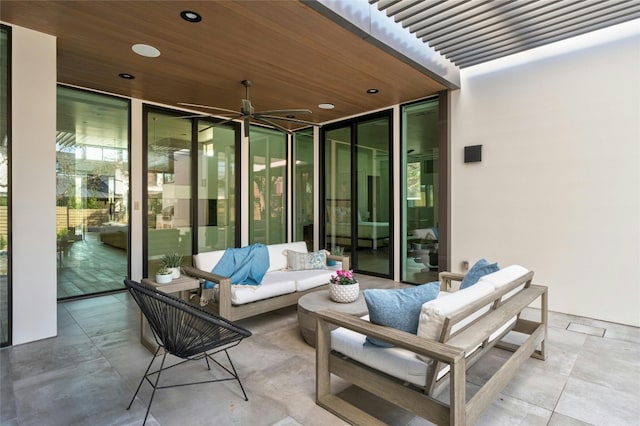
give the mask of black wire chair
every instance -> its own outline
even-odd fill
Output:
[[[124,280],[125,285],[147,319],[158,347],[127,408],[129,410],[145,379],[153,388],[143,423],[145,425],[156,389],[233,380],[237,380],[246,402],[248,398],[227,350],[237,345],[245,338],[251,336],[251,332],[225,319],[156,289],[131,280]],[[161,372],[192,360],[200,360],[204,358],[210,371],[210,360],[229,373],[231,377],[193,382],[158,386]],[[225,366],[211,356],[224,350],[230,367]],[[171,354],[184,360],[168,367],[164,366],[167,354]],[[163,351],[159,369],[149,373],[156,357]],[[156,374],[155,381],[150,380]]]

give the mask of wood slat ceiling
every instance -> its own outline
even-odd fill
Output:
[[[640,18],[640,1],[636,0],[449,0],[369,0],[380,10],[461,68],[467,67],[596,30],[635,19]]]
[[[254,82],[250,95],[255,110],[309,108],[314,113],[296,118],[322,123],[434,95],[445,87],[406,63],[390,55],[299,1],[24,1],[2,0],[0,15],[2,21],[56,36],[58,53],[58,82],[174,106],[181,102],[210,105],[238,111],[245,93],[240,81],[248,79]],[[640,17],[640,0],[494,0],[369,0],[373,7],[378,7],[462,68],[589,31]],[[131,46],[136,43],[149,44],[161,50],[160,58],[145,58],[132,53]],[[203,16],[202,23],[187,23],[178,16],[182,10],[195,10]],[[335,104],[335,110],[321,110],[316,105],[327,102]],[[134,74],[135,80],[125,80],[117,76],[121,73]],[[365,94],[368,88],[379,89],[378,95]]]
[[[2,21],[57,36],[59,82],[175,106],[180,102],[203,104],[234,110],[240,109],[244,91],[241,80],[253,80],[250,97],[256,110],[308,108],[313,112],[298,118],[320,123],[386,107],[395,104],[431,96],[445,88],[417,70],[383,52],[366,41],[344,29],[300,2],[294,1],[191,2],[186,1],[2,1],[0,11]],[[159,58],[145,58],[132,53],[131,46],[136,43],[150,44],[161,51]],[[201,23],[188,23],[179,17],[182,10],[195,10],[203,16]],[[327,102],[335,104],[335,110],[321,110],[316,105]],[[135,80],[125,80],[117,76],[121,73],[131,73]],[[365,94],[368,88],[378,88],[378,95]]]

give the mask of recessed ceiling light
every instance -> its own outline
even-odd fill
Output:
[[[136,77],[132,75],[127,73],[120,73],[119,76],[120,77],[124,79],[128,79],[131,80],[135,78]]]
[[[329,110],[335,108],[335,105],[330,103],[322,103],[317,106],[321,109]]]
[[[180,13],[181,18],[189,22],[196,23],[201,21],[202,19],[201,15],[196,12],[192,11],[189,11],[185,10]]]
[[[379,93],[379,90],[374,88],[371,88],[366,91],[367,94],[375,94]]]
[[[146,57],[152,57],[152,58],[160,56],[160,51],[156,48],[152,46],[144,44],[135,44],[132,46],[132,50],[137,54]]]

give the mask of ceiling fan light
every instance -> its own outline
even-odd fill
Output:
[[[137,54],[141,56],[153,58],[161,56],[160,55],[160,51],[156,48],[152,46],[144,44],[135,44],[132,46],[132,50]]]
[[[331,103],[322,103],[318,105],[318,108],[326,110],[334,109],[335,107],[335,105]]]
[[[196,12],[192,11],[185,10],[180,13],[181,18],[188,22],[195,23],[200,22],[202,19],[201,15]]]
[[[379,93],[379,90],[375,88],[369,88],[371,89],[367,89],[366,93],[369,94],[375,94]]]

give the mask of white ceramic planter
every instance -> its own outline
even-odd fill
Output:
[[[173,278],[172,274],[168,274],[162,275],[156,274],[155,279],[156,283],[161,284],[166,284],[171,282]]]
[[[180,269],[180,267],[175,267],[173,268],[168,268],[172,273],[172,278],[175,279],[180,278],[181,274]]]
[[[329,295],[331,300],[340,303],[349,303],[353,302],[358,299],[359,293],[359,283],[356,282],[355,284],[341,285],[329,283]]]

